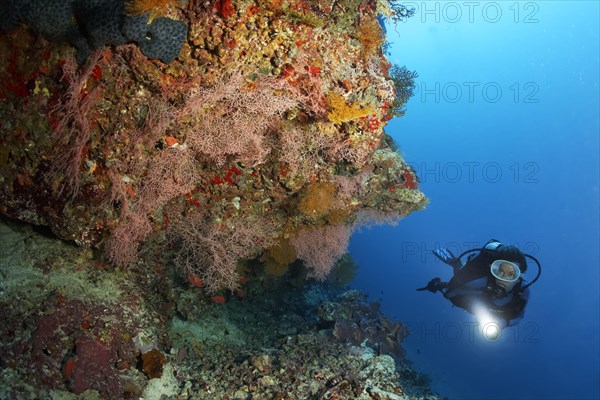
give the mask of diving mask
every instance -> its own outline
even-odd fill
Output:
[[[509,261],[503,260],[495,260],[491,265],[490,270],[495,279],[497,284],[503,287],[507,292],[511,290],[519,280],[521,272],[517,264]]]

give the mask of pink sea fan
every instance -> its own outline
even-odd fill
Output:
[[[296,106],[298,102],[283,90],[288,83],[268,78],[262,78],[249,85],[241,74],[235,74],[219,83],[214,87],[191,94],[183,108],[177,113],[176,118],[184,124],[183,131],[187,134],[186,143],[194,152],[201,153],[221,166],[229,158],[250,165],[263,163],[269,151],[264,142],[265,134],[280,121],[284,112]]]
[[[128,265],[137,259],[139,245],[146,237],[152,233],[152,227],[148,218],[151,212],[161,209],[171,200],[192,190],[199,177],[193,156],[189,150],[181,149],[165,149],[150,159],[146,175],[143,180],[138,186],[135,201],[129,199],[125,187],[120,176],[112,172],[111,177],[113,184],[111,199],[121,201],[122,207],[119,225],[114,229],[106,246],[107,257],[116,265]]]
[[[279,160],[286,163],[292,175],[300,175],[309,176],[320,168],[327,164],[324,159],[327,154],[329,149],[334,146],[334,139],[329,137],[321,132],[313,125],[302,127],[293,125],[291,126],[285,126],[280,130],[279,135],[281,147]]]
[[[320,281],[324,280],[337,262],[347,250],[348,245],[352,230],[350,226],[343,225],[331,225],[308,230],[301,231],[292,239],[292,243],[296,250],[298,257],[303,260],[306,265],[310,270],[310,275]]]
[[[152,231],[152,227],[146,215],[142,213],[124,211],[121,216],[120,224],[111,232],[111,236],[106,244],[106,254],[111,263],[122,266],[129,265],[137,259],[138,255],[138,249],[139,245]]]
[[[240,216],[232,226],[213,221],[209,216],[199,213],[181,218],[174,223],[171,231],[172,239],[181,246],[174,262],[185,277],[192,273],[201,278],[207,292],[214,293],[222,289],[236,290],[240,284],[240,277],[237,272],[237,264],[239,260],[252,257],[256,249],[269,247],[275,242],[272,236],[273,228],[267,220]]]
[[[102,56],[101,51],[95,51],[84,67],[78,72],[76,64],[72,61],[67,61],[62,65],[63,73],[62,80],[67,84],[66,93],[61,102],[50,111],[50,119],[55,121],[52,127],[57,134],[55,146],[60,149],[50,169],[50,175],[53,179],[61,173],[64,177],[64,183],[61,190],[68,189],[73,197],[78,193],[80,184],[80,170],[84,148],[90,138],[93,126],[90,112],[98,96],[99,86],[90,91],[85,88],[94,70],[98,66]],[[56,115],[61,115],[57,119]]]

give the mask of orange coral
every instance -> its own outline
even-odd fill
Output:
[[[309,216],[323,216],[332,208],[336,189],[336,185],[329,182],[312,182],[307,186],[305,195],[301,200],[298,207],[301,212]]]
[[[232,14],[233,15],[236,11],[235,7],[232,4],[232,0],[217,0],[215,3],[215,7],[221,16],[225,19],[229,18]]]
[[[151,21],[157,17],[166,14],[169,6],[173,3],[178,2],[178,0],[131,0],[125,4],[126,11],[128,16],[132,16],[149,13]]]
[[[330,224],[335,225],[342,224],[346,222],[351,216],[351,214],[349,211],[337,208],[333,208],[326,217],[327,220]]]
[[[358,103],[348,104],[342,96],[334,93],[328,93],[328,99],[330,104],[331,110],[328,116],[329,120],[335,123],[340,123],[349,121],[372,114],[376,110],[372,107],[361,107]]]
[[[296,255],[295,248],[291,244],[290,240],[285,238],[280,240],[278,243],[268,249],[268,253],[277,263],[284,264],[288,264],[292,262],[296,259]]]
[[[163,371],[163,367],[166,362],[166,358],[158,349],[153,349],[143,354],[142,355],[142,368],[143,370],[149,378],[161,378]]]
[[[378,20],[374,17],[363,20],[358,29],[358,39],[361,43],[363,47],[363,58],[368,59],[376,54],[378,50],[384,42],[385,37],[380,24]]]
[[[275,276],[283,276],[288,270],[288,265],[297,259],[295,249],[289,239],[281,239],[278,243],[268,249],[266,253],[263,255],[262,259],[265,264],[265,271],[269,274]]]

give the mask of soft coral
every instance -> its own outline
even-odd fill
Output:
[[[408,189],[415,190],[418,188],[418,183],[413,171],[409,168],[407,168],[402,171],[401,177],[404,181],[402,184],[402,186]]]
[[[165,15],[167,11],[169,6],[173,3],[177,2],[177,0],[132,0],[127,2],[125,6],[126,10],[128,16],[133,16],[143,14],[150,14],[150,20],[154,20],[156,17],[160,16]]]

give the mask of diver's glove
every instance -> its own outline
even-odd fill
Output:
[[[418,291],[422,291],[427,290],[433,293],[436,293],[437,291],[441,291],[447,287],[447,283],[443,282],[442,282],[440,278],[434,278],[428,283],[426,287],[415,289]]]
[[[444,248],[441,248],[433,250],[433,254],[439,259],[446,264],[451,266],[455,269],[459,269],[462,265],[461,261],[454,255],[451,251]]]

